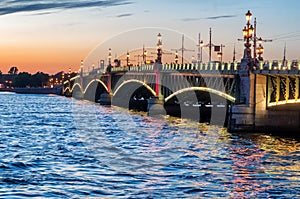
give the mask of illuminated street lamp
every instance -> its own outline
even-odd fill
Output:
[[[162,62],[162,41],[160,32],[157,36],[157,58],[156,63],[161,64]]]
[[[83,60],[81,60],[80,71],[80,75],[82,78],[83,74],[83,68],[84,68],[83,64]]]
[[[263,61],[263,59],[261,55],[263,54],[264,49],[262,45],[262,41],[263,41],[261,37],[258,39],[258,43],[259,45],[256,50],[256,51],[258,55],[258,59],[259,61]]]
[[[223,47],[224,47],[226,46],[222,44],[219,46],[215,46],[215,52],[217,49],[218,53],[217,51],[217,57],[218,57],[220,62],[222,62],[223,54]]]
[[[251,44],[250,42],[252,39],[253,43],[253,49],[254,47],[253,54],[253,59],[252,61],[256,62],[257,60],[257,54],[259,55],[258,60],[261,61],[263,60],[262,56],[264,49],[262,45],[262,42],[272,42],[272,40],[264,40],[260,37],[259,39],[256,35],[257,30],[256,25],[256,17],[254,20],[254,28],[250,23],[252,15],[248,9],[248,13],[247,11],[246,16],[247,23],[245,27],[243,29],[243,33],[245,44],[245,49],[244,58],[251,58],[251,49],[250,51]],[[259,44],[257,48],[257,43]]]
[[[112,57],[111,52],[111,48],[109,48],[108,57],[108,65],[111,65],[111,59]]]
[[[252,15],[249,9],[248,12],[246,14],[246,20],[249,22],[251,19],[252,17]]]
[[[203,39],[202,41],[201,39],[199,46],[200,44],[200,63],[202,63],[202,57],[203,57],[202,53],[202,49],[204,45]]]
[[[195,58],[196,57],[192,56],[192,64],[195,64]]]
[[[258,39],[258,44],[262,44],[263,41],[261,37]]]
[[[49,79],[50,85],[50,87],[53,88],[53,78],[51,78]]]
[[[130,61],[129,63],[130,55],[128,51],[127,50],[126,59],[126,63],[128,67],[130,63]]]
[[[145,64],[147,59],[147,50],[143,50],[143,61],[144,63],[142,64]]]
[[[218,52],[217,55],[217,56],[222,63],[222,52]]]
[[[177,64],[179,59],[178,55],[178,51],[176,51],[175,56],[175,63]]]
[[[243,29],[243,33],[245,44],[244,43],[245,47],[245,51],[246,51],[244,55],[245,58],[251,58],[251,48],[250,50],[251,45],[250,40],[251,40],[253,35],[254,30],[253,26],[250,23],[252,16],[252,15],[249,9],[248,12],[246,14],[246,18],[247,22],[245,27]]]
[[[72,78],[71,77],[71,67],[69,67],[68,75],[68,79]]]

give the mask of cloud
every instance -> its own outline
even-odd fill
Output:
[[[120,14],[115,17],[119,17],[118,18],[124,17],[128,17],[134,15],[131,13],[123,13],[125,14]]]
[[[207,17],[204,19],[209,19],[214,20],[224,18],[232,18],[237,16],[235,15],[222,15],[218,16]]]
[[[47,12],[41,12],[33,14],[31,15],[35,15],[38,16],[52,14],[57,12],[52,11],[54,12],[49,11]]]
[[[66,9],[84,8],[101,7],[106,7],[124,5],[130,4],[133,3],[127,0],[95,0],[97,1],[91,0],[46,0],[42,1],[28,0],[2,0],[0,4],[0,15],[4,15],[22,12],[43,11],[46,13],[53,9],[63,10]]]
[[[201,18],[183,18],[182,21],[197,21],[203,19]]]
[[[232,18],[237,16],[235,15],[222,15],[218,16],[214,16],[203,18],[198,17],[194,18],[183,18],[182,21],[188,21],[186,22],[191,21],[197,21],[205,19],[210,20],[215,20],[225,18]]]

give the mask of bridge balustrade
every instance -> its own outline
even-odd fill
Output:
[[[101,74],[105,72],[103,69],[99,69],[98,71],[97,69],[97,74]]]
[[[206,63],[201,63],[193,64],[195,63],[189,64],[173,64],[175,63],[170,64],[166,64],[162,65],[162,71],[183,71],[185,72],[190,71],[188,72],[197,71],[206,71],[217,72],[221,71],[225,72],[229,74],[231,72],[235,75],[238,69],[238,63],[236,62],[232,62],[234,63],[228,62],[230,63],[212,63],[204,64]]]
[[[84,74],[83,72],[83,77],[85,77],[89,76],[89,72],[85,72]]]
[[[300,74],[300,69],[299,62],[294,60],[295,61],[279,61],[276,60],[272,61],[268,61],[260,62],[258,63],[258,67],[253,70],[254,73],[267,74]]]
[[[212,62],[210,63],[193,63],[177,64],[173,63],[169,64],[163,64],[161,70],[166,72],[167,71],[180,71],[185,72],[189,71],[190,72],[195,71],[218,72],[222,71],[222,72],[230,74],[230,73],[235,74],[237,73],[239,64],[236,62],[221,63],[219,62]],[[280,61],[274,60],[276,61],[269,61],[259,62],[257,67],[253,71],[254,73],[269,74],[300,74],[300,66],[298,61]],[[114,67],[110,70],[113,72],[125,71],[138,72],[140,71],[147,72],[153,71],[154,67],[154,64],[145,64],[147,65],[135,66],[129,66],[131,67],[126,66]],[[86,77],[95,73],[98,74],[102,74],[107,71],[104,69],[99,69],[93,72],[87,72],[83,73],[83,77]]]

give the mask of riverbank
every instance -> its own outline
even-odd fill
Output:
[[[12,88],[14,89],[8,88],[2,88],[1,87],[0,92],[13,92],[21,94],[55,94],[60,95],[62,90],[61,87],[55,87],[53,88]]]

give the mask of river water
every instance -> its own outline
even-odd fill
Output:
[[[279,137],[263,134],[230,134],[224,128],[195,123],[188,120],[172,118],[156,118],[148,117],[141,113],[134,113],[115,107],[102,107],[96,104],[53,95],[24,95],[0,92],[0,198],[276,198],[300,198],[300,141],[296,139]]]

